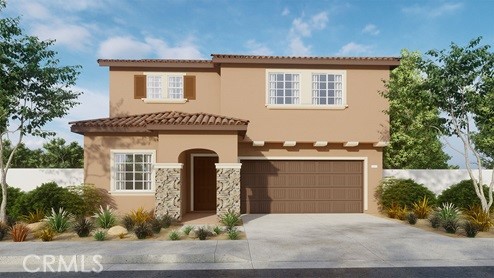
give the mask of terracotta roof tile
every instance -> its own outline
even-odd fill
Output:
[[[217,127],[221,129],[227,128],[229,130],[246,130],[249,121],[236,118],[204,113],[189,113],[173,111],[167,111],[163,112],[124,116],[70,122],[72,131],[80,133],[89,132],[102,132],[109,131],[116,132],[120,131],[125,132],[129,131],[140,132],[154,130],[166,129],[171,130],[176,128],[184,130],[190,128],[192,129],[213,128]]]
[[[212,63],[212,60],[190,59],[142,59],[98,59],[97,61],[98,63],[115,62],[120,62],[139,63]]]
[[[290,60],[381,60],[394,61],[398,61],[401,59],[398,57],[366,57],[352,56],[354,57],[349,56],[345,57],[346,56],[279,56],[257,55],[253,55],[231,54],[210,54],[215,59],[259,59],[257,60],[264,59],[270,59],[275,60],[279,59]]]

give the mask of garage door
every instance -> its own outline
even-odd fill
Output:
[[[243,160],[241,170],[241,213],[314,213],[363,212],[363,161],[328,161],[288,160]]]

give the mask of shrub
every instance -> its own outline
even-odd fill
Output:
[[[189,235],[190,233],[193,229],[193,227],[189,225],[187,227],[186,225],[183,229],[183,231],[185,235]]]
[[[98,212],[98,208],[113,204],[113,202],[107,191],[101,188],[97,188],[93,185],[89,184],[82,184],[80,185],[67,187],[70,193],[74,194],[77,196],[79,196],[82,202],[73,202],[74,210],[72,214],[79,216],[90,216]]]
[[[436,229],[440,227],[441,223],[441,219],[439,217],[438,212],[434,212],[429,218],[429,222],[431,223],[432,228],[436,228]]]
[[[40,239],[45,242],[48,241],[52,241],[55,235],[55,231],[50,227],[48,227],[40,230],[36,233],[36,237]]]
[[[29,212],[29,214],[24,216],[20,217],[20,220],[29,224],[39,222],[45,218],[45,214],[44,211],[38,208],[33,212]]]
[[[22,242],[26,240],[26,238],[30,231],[28,227],[24,224],[20,223],[13,225],[10,231],[10,233],[14,242]]]
[[[79,237],[87,237],[93,229],[94,228],[93,224],[91,220],[84,217],[79,217],[81,218],[78,218],[73,228]]]
[[[0,241],[3,240],[4,237],[7,233],[9,229],[9,226],[2,222],[0,222]]]
[[[145,223],[151,221],[151,219],[153,219],[152,213],[148,211],[147,211],[142,207],[140,207],[136,210],[132,210],[129,216],[134,224],[134,225],[139,224]]]
[[[458,219],[459,217],[459,210],[451,203],[444,203],[440,208],[438,212],[438,216],[441,222],[441,226],[444,228],[447,233],[455,233],[459,227]]]
[[[132,231],[134,227],[135,223],[131,215],[125,215],[122,220],[122,223],[124,226],[128,231]]]
[[[174,219],[174,218],[167,214],[166,214],[162,216],[161,215],[160,220],[162,224],[162,227],[166,229],[166,228],[171,227],[169,226],[173,223]]]
[[[134,232],[137,238],[140,239],[144,239],[147,237],[152,235],[152,231],[150,226],[149,223],[143,222],[135,225],[134,230]]]
[[[417,215],[415,213],[411,212],[412,213],[408,213],[406,218],[409,224],[414,225],[417,223]]]
[[[104,241],[106,238],[106,232],[102,230],[98,231],[94,234],[94,239],[98,241]]]
[[[69,214],[61,208],[60,208],[57,213],[53,208],[50,216],[46,217],[47,222],[50,228],[59,233],[62,233],[66,231],[69,226]]]
[[[234,228],[240,221],[240,215],[230,211],[221,216],[220,221],[223,224],[227,227],[227,230],[230,230]]]
[[[380,210],[385,211],[393,205],[391,204],[396,204],[403,208],[404,206],[413,207],[413,203],[421,201],[425,196],[432,205],[436,202],[436,198],[433,192],[421,184],[419,184],[410,179],[402,179],[386,178],[379,184],[375,194]]]
[[[26,193],[17,188],[9,186],[7,188],[7,200],[6,213],[12,220],[14,223],[22,214],[23,216],[23,210],[22,212],[21,208],[22,207],[17,204],[23,197]],[[0,201],[2,197],[2,190],[0,190]]]
[[[199,227],[201,228],[197,229],[196,234],[200,241],[201,240],[206,240],[211,234],[211,233],[208,229],[204,227]]]
[[[117,221],[112,209],[108,205],[106,208],[100,207],[100,210],[94,216],[99,227],[106,229],[113,227]]]
[[[45,183],[22,196],[17,202],[16,206],[21,215],[28,215],[29,212],[33,212],[37,209],[43,210],[47,215],[53,207],[56,211],[62,208],[69,213],[75,215],[79,213],[79,208],[83,205],[83,201],[81,197],[65,188],[58,186],[54,181],[49,183]]]
[[[219,226],[215,226],[213,229],[213,230],[217,236],[218,235],[222,232],[222,231],[220,227]]]
[[[407,206],[404,206],[397,210],[396,218],[398,218],[400,220],[404,220],[406,219],[409,212]]]
[[[466,236],[471,238],[475,237],[478,233],[479,231],[478,226],[470,221],[465,221],[462,227],[463,227],[464,230],[466,234]]]
[[[231,240],[235,240],[239,239],[239,231],[235,228],[233,228],[227,231],[228,237]]]
[[[476,225],[479,231],[488,231],[493,225],[493,221],[489,212],[485,212],[480,205],[471,205],[467,210],[463,210],[463,214],[464,214],[466,219],[473,224]]]
[[[153,232],[153,233],[157,234],[160,233],[162,226],[162,222],[160,220],[156,219],[152,219],[150,222],[151,228]]]
[[[401,212],[401,207],[398,205],[394,203],[390,206],[390,207],[385,210],[389,218],[396,218],[400,210]]]
[[[180,238],[180,236],[178,232],[174,230],[175,231],[172,231],[169,235],[170,240],[174,240],[173,241],[181,239]]]
[[[413,211],[418,218],[421,219],[426,219],[432,211],[433,209],[429,202],[428,198],[425,195],[420,201],[413,203]]]
[[[438,198],[438,203],[452,203],[457,207],[463,210],[467,209],[471,206],[477,205],[481,205],[480,201],[477,195],[476,195],[472,180],[465,180],[453,185],[441,193]],[[485,196],[488,196],[488,186],[483,186],[484,190]]]

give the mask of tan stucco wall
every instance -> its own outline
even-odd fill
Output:
[[[176,72],[185,72],[189,75],[196,75],[196,100],[191,100],[184,104],[153,104],[145,103],[139,99],[134,99],[134,75],[140,75],[144,72],[151,72],[149,71],[142,71],[132,70],[119,71],[113,70],[110,71],[109,85],[110,89],[110,117],[133,114],[151,113],[155,112],[168,111],[199,112],[203,112],[219,114],[219,106],[220,80],[218,73],[214,71],[210,72],[201,72],[180,70]],[[172,72],[169,70],[158,70],[158,72]]]
[[[223,66],[221,70],[221,114],[250,120],[247,135],[252,141],[317,141],[344,142],[348,141],[375,142],[381,141],[381,131],[387,130],[388,118],[382,111],[386,109],[388,103],[377,92],[384,90],[382,79],[389,78],[389,69],[384,67],[372,69],[347,68],[347,108],[343,110],[275,110],[266,108],[266,68],[244,68]]]
[[[361,158],[367,158],[367,192],[368,210],[364,211],[366,213],[378,213],[377,203],[374,197],[374,193],[378,184],[382,178],[382,150],[373,148],[370,146],[362,146],[354,148],[341,148],[341,145],[333,144],[323,148],[315,148],[310,144],[298,144],[297,146],[290,148],[283,148],[281,144],[267,144],[262,147],[253,147],[251,144],[243,143],[239,145],[239,158],[246,157],[263,157],[267,158],[278,157],[285,157],[288,159],[294,159],[302,157],[305,158],[334,158],[341,159],[346,157]],[[376,165],[378,168],[372,168],[372,165]]]
[[[84,169],[85,183],[93,184],[97,187],[110,191],[110,173],[110,150],[115,149],[132,149],[157,150],[157,136],[131,136],[120,134],[116,134],[111,136],[86,135],[84,138]],[[141,206],[149,210],[154,209],[154,194],[137,196],[115,195],[111,195],[117,206],[118,213],[126,213]]]

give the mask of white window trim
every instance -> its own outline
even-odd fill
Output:
[[[369,195],[368,190],[369,192],[368,185],[368,157],[333,157],[325,156],[321,157],[313,156],[302,157],[280,156],[238,156],[238,162],[241,163],[241,160],[350,160],[363,161],[363,179],[364,177],[363,186],[363,208],[364,212],[368,211]]]
[[[300,69],[266,69],[265,74],[265,106],[269,109],[284,109],[291,110],[289,109],[298,110],[302,109],[325,110],[342,110],[348,108],[347,99],[347,70],[322,70]],[[299,94],[300,104],[269,104],[269,74],[273,73],[295,73],[299,74]],[[325,105],[316,105],[312,103],[312,74],[323,74],[321,73],[330,74],[342,75],[342,105],[333,105],[329,104]]]
[[[135,196],[140,195],[154,195],[155,191],[155,169],[154,165],[156,164],[156,150],[144,149],[110,149],[110,189],[109,193],[112,195],[131,195]],[[114,155],[118,153],[139,154],[151,154],[151,190],[116,190],[116,186],[115,184],[116,180],[115,173],[116,175],[115,166]]]
[[[155,98],[141,98],[141,99],[144,103],[151,104],[181,104],[185,103],[189,100],[185,98],[178,99],[174,98],[168,98],[168,77],[171,76],[182,76],[182,78],[187,75],[185,74],[187,73],[179,72],[142,72],[144,73],[142,74],[146,76],[146,79],[148,75],[157,76],[161,76],[162,78],[162,94],[163,98],[159,99]],[[146,91],[146,97],[147,95],[147,89]],[[185,94],[185,91],[183,91],[183,94]]]

